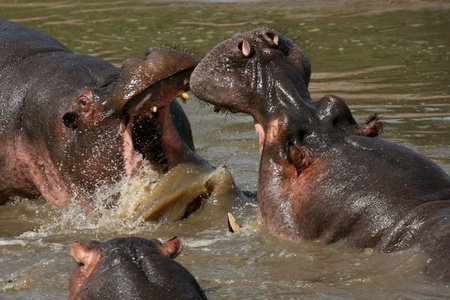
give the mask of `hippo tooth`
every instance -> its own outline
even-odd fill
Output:
[[[227,112],[227,108],[222,108],[221,111],[222,113],[226,113]]]
[[[127,127],[123,121],[120,125],[120,132],[123,133],[125,131]]]
[[[179,97],[180,97],[184,104],[185,102],[186,104],[186,100],[189,99],[189,96],[186,91],[185,91],[181,89],[180,89],[176,92],[178,96]]]
[[[154,113],[156,113],[158,109],[158,108],[156,105],[152,107],[153,114]]]
[[[220,111],[220,107],[216,106],[214,106],[214,112],[218,113]]]
[[[236,222],[232,214],[230,213],[227,214],[228,219],[228,223],[229,231],[232,232],[236,232],[240,227]]]

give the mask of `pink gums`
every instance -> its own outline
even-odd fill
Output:
[[[177,164],[182,159],[184,152],[184,145],[174,128],[171,119],[169,105],[159,108],[157,119],[158,117],[158,122],[162,122],[163,126],[162,125],[163,130],[160,141],[165,156],[171,165]],[[134,117],[132,115],[126,129],[123,133],[123,148],[125,171],[128,178],[133,178],[137,171],[142,167],[142,163],[138,162],[136,158],[137,153],[133,143],[132,134],[132,129]]]

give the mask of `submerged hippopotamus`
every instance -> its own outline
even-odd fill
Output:
[[[336,96],[328,95],[316,102],[311,97],[308,90],[311,72],[310,63],[300,48],[290,40],[274,30],[267,28],[259,28],[233,37],[219,44],[206,55],[191,75],[191,91],[199,98],[216,106],[216,111],[226,109],[233,113],[242,112],[249,114],[253,117],[259,138],[260,152],[260,164],[257,195],[263,221],[272,234],[297,242],[316,239],[326,243],[331,243],[345,238],[348,245],[356,248],[374,248],[379,251],[387,252],[418,246],[431,256],[427,269],[428,274],[439,279],[450,280],[450,177],[430,160],[401,146],[375,138],[381,131],[381,123],[376,115],[369,118],[363,126],[358,126],[344,100]]]
[[[193,276],[181,265],[173,260],[182,250],[181,241],[176,237],[163,243],[155,239],[150,240],[136,237],[118,238],[101,243],[97,241],[92,241],[86,246],[78,242],[72,243],[71,254],[78,265],[71,278],[70,299],[206,299],[205,294]]]
[[[59,42],[43,34],[0,18],[0,153],[0,204],[22,197],[31,198],[41,196],[51,203],[59,205],[67,204],[74,198],[91,210],[95,207],[92,199],[94,193],[103,187],[112,185],[125,178],[147,179],[151,184],[161,183],[153,198],[163,199],[170,198],[154,205],[153,211],[146,219],[162,218],[167,211],[177,219],[184,217],[197,207],[203,198],[211,192],[213,184],[192,187],[192,194],[186,186],[191,182],[200,182],[198,176],[214,172],[214,168],[198,156],[195,151],[189,122],[181,107],[173,100],[179,96],[184,99],[189,88],[189,76],[199,60],[191,55],[167,49],[149,48],[144,59],[130,59],[124,62],[122,70],[103,60],[95,57],[75,54]],[[174,196],[164,198],[161,193],[185,188]],[[143,205],[139,203],[131,209],[131,216]],[[179,206],[175,213],[172,206]],[[176,165],[178,170],[171,173]],[[170,173],[169,179],[163,177]]]

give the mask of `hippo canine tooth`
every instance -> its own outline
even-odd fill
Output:
[[[125,131],[127,127],[125,123],[123,121],[120,125],[120,131],[121,133],[125,132]]]
[[[179,97],[180,97],[184,104],[185,103],[187,102],[185,101],[189,99],[189,95],[188,94],[185,90],[180,89],[176,92],[178,96]]]
[[[232,232],[236,232],[240,227],[236,222],[232,214],[228,212],[227,216],[228,218],[228,223],[229,231]]]
[[[156,105],[152,107],[153,114],[154,113],[156,113],[158,109],[158,108]]]

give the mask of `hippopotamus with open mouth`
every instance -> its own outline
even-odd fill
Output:
[[[150,204],[151,212],[145,215],[143,219],[181,219],[200,206],[201,201],[214,190],[214,182],[208,182],[208,177],[217,171],[196,154],[189,122],[181,107],[174,101],[178,96],[186,100],[189,87],[189,76],[199,60],[190,54],[155,47],[147,50],[145,59],[130,59],[124,62],[122,70],[103,60],[95,57],[75,54],[59,42],[41,33],[0,18],[0,151],[0,204],[22,197],[31,198],[41,196],[50,203],[60,205],[67,204],[75,199],[90,211],[96,207],[92,196],[99,189],[113,185],[125,178],[139,182],[145,179],[153,184],[152,195],[159,202]],[[136,203],[129,214],[136,217],[139,211],[146,210],[143,203]],[[109,198],[117,200],[120,190]],[[174,196],[166,196],[167,192],[172,192]],[[114,205],[114,200],[106,205]],[[195,181],[195,187],[189,187]]]
[[[364,125],[358,126],[344,100],[334,95],[326,95],[319,101],[313,101],[308,90],[311,72],[310,63],[300,48],[293,42],[276,31],[268,28],[260,28],[242,34],[238,34],[214,47],[202,60],[191,75],[190,89],[197,97],[214,105],[216,111],[225,110],[250,114],[254,120],[260,147],[260,164],[257,194],[261,215],[266,227],[272,234],[297,242],[316,239],[328,244],[344,238],[349,246],[357,248],[374,248],[378,251],[387,252],[419,246],[431,257],[427,266],[427,273],[434,278],[450,280],[450,178],[446,173],[430,160],[406,148],[384,140],[373,138],[381,132],[381,123],[376,115],[369,118]]]

